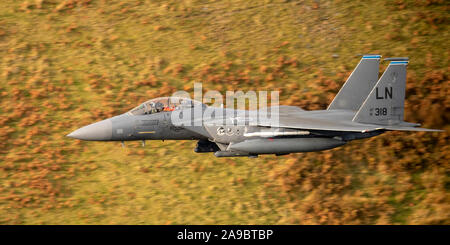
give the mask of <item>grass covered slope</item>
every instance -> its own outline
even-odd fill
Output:
[[[0,224],[450,224],[449,185],[449,49],[449,8],[444,1],[337,1],[251,1],[245,0],[223,1],[164,1],[48,0],[24,1],[4,0],[0,5]],[[341,148],[317,153],[293,154],[281,157],[263,156],[256,159],[238,158],[215,158],[212,154],[194,154],[195,141],[148,142],[144,149],[139,142],[129,143],[123,150],[119,143],[83,142],[63,137],[76,128],[128,110],[148,99],[170,94],[181,89],[192,91],[194,81],[203,82],[204,89],[231,90],[280,90],[280,103],[311,109],[325,109],[359,60],[362,53],[381,54],[385,56],[409,56],[405,120],[422,123],[424,127],[447,129],[444,133],[390,132],[372,139],[354,141]]]

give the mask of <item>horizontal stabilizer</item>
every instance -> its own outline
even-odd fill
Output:
[[[388,126],[383,128],[387,130],[400,131],[410,131],[427,132],[444,132],[444,130],[435,129],[431,129],[415,127],[410,127],[392,126]]]

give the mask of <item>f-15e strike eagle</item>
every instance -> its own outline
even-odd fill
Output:
[[[214,117],[195,117],[196,108],[204,112],[212,107],[198,101],[179,97],[167,97],[152,99],[125,113],[78,129],[66,136],[76,139],[94,141],[126,141],[142,140],[144,146],[146,140],[194,140],[199,141],[194,151],[198,153],[213,152],[216,157],[234,157],[241,156],[256,157],[261,154],[283,155],[292,153],[318,151],[330,149],[343,145],[353,140],[376,136],[388,131],[423,131],[434,132],[443,130],[419,128],[419,124],[404,122],[404,103],[408,58],[388,58],[389,64],[382,76],[378,79],[380,55],[364,55],[341,89],[326,110],[306,111],[296,106],[280,106],[264,108],[272,111],[267,115],[272,115],[276,112],[276,124],[269,120],[261,120],[250,110],[241,110],[229,108],[215,108]],[[182,114],[195,116],[187,117],[190,123],[174,123],[173,118],[179,118]],[[246,122],[252,123],[237,123],[237,121]]]

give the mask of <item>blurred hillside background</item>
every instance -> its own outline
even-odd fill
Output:
[[[449,2],[442,0],[336,1],[241,0],[219,1],[189,0],[145,0],[135,1],[113,0],[1,0],[0,9],[0,224],[450,224],[449,179],[450,84],[449,79]],[[195,154],[195,141],[148,142],[145,148],[138,142],[127,143],[124,149],[119,143],[83,142],[64,137],[71,131],[82,126],[126,111],[151,98],[170,95],[177,90],[193,91],[193,81],[202,82],[205,90],[280,90],[280,104],[300,106],[305,109],[325,109],[361,58],[357,54],[380,54],[386,57],[410,56],[407,78],[406,121],[422,123],[424,127],[446,129],[445,133],[390,132],[372,139],[354,141],[341,148],[317,153],[293,154],[279,157],[263,156],[255,159],[241,158],[216,158],[211,154]],[[384,72],[385,62],[380,65]]]

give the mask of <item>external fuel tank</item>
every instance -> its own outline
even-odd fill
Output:
[[[324,138],[306,137],[304,138],[274,138],[252,139],[233,144],[230,144],[227,150],[251,153],[252,154],[279,154],[301,152],[319,151],[334,148],[346,144],[346,142],[338,139],[330,138]]]

